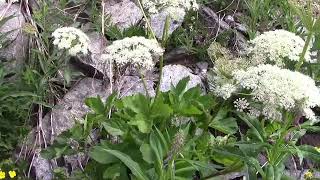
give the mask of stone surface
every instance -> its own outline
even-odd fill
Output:
[[[88,97],[95,97],[99,95],[102,99],[106,99],[110,93],[108,89],[102,84],[102,81],[91,78],[85,78],[77,84],[66,94],[62,100],[55,105],[51,112],[47,114],[42,120],[42,127],[46,141],[48,144],[52,143],[55,138],[60,134],[65,131],[73,127],[75,121],[81,119],[85,114],[89,112],[89,108],[85,105],[84,100]],[[37,151],[41,150],[37,149],[32,165],[36,175],[38,179],[43,179],[48,180],[52,179],[52,166],[51,161],[46,160],[41,157]],[[72,161],[71,158],[67,158],[69,162]],[[34,143],[30,143],[29,142],[30,146]],[[36,136],[34,133],[32,136]]]
[[[0,48],[0,64],[4,64],[4,66],[8,72],[13,72],[11,71],[15,70],[20,67],[23,63],[26,56],[26,53],[28,45],[28,40],[27,36],[22,33],[22,29],[25,24],[25,20],[23,15],[20,10],[20,6],[17,4],[12,4],[11,6],[7,6],[9,5],[5,3],[4,4],[0,4],[0,16],[6,17],[13,16],[13,17],[6,22],[1,28],[0,26],[0,32],[1,34],[10,32],[6,37],[9,42],[10,42],[8,46]]]
[[[39,152],[38,151],[35,155],[33,163],[33,167],[35,171],[35,177],[36,175],[37,179],[46,180],[51,180],[53,179],[53,175],[51,163],[50,161],[45,159],[41,157]]]
[[[189,89],[198,85],[202,85],[202,82],[200,77],[191,73],[191,70],[184,66],[180,65],[168,65],[163,67],[163,74],[162,81],[160,86],[160,90],[164,92],[168,91],[171,89],[171,85],[177,85],[179,81],[186,77],[190,76],[190,80],[187,86],[187,89]]]
[[[168,13],[164,11],[162,11],[157,14],[151,15],[150,23],[153,30],[157,38],[162,38],[165,24]],[[178,18],[180,19],[175,20],[171,20],[169,31],[169,34],[172,34],[174,30],[181,26],[184,20],[184,16],[180,17]]]
[[[104,3],[106,3],[105,10],[105,14],[110,16],[110,21],[111,19],[112,24],[116,25],[118,28],[122,30],[128,28],[133,25],[136,25],[143,17],[142,11],[140,9],[135,3],[129,0],[124,0],[118,1],[112,0],[108,0]]]
[[[89,46],[90,56],[78,56],[78,58],[81,62],[82,63],[92,67],[92,70],[90,71],[98,71],[99,73],[104,75],[107,76],[109,75],[108,68],[109,70],[109,63],[102,60],[102,54],[104,50],[107,45],[107,41],[105,37],[102,35],[98,33],[95,32],[88,35],[90,40],[90,42]],[[91,74],[93,73],[95,72],[91,72]]]
[[[122,76],[118,82],[117,83],[118,92],[120,92],[120,97],[130,96],[138,93],[145,94],[146,94],[145,88],[144,88],[142,80],[137,76]],[[147,86],[148,92],[150,96],[155,96],[155,91],[153,87],[154,85],[153,81],[148,79],[145,79]]]

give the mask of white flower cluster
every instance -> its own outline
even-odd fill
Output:
[[[74,56],[79,53],[82,53],[86,55],[88,53],[89,39],[87,35],[85,33],[78,29],[73,27],[63,27],[55,30],[52,34],[54,38],[53,44],[58,46],[59,49],[66,49],[70,55]]]
[[[281,120],[282,110],[298,113],[303,113],[308,119],[314,120],[315,118],[310,108],[320,105],[320,90],[316,86],[314,80],[308,76],[302,74],[298,72],[294,72],[286,69],[282,69],[273,65],[260,65],[256,67],[251,67],[246,70],[239,70],[234,72],[233,75],[239,89],[247,90],[251,91],[252,101],[257,102],[263,105],[261,112],[266,118],[276,120]]]
[[[245,98],[238,98],[238,99],[234,101],[234,107],[238,110],[236,111],[242,112],[248,108],[250,104],[249,103]]]
[[[236,86],[232,84],[231,84],[228,83],[224,84],[220,86],[221,85],[216,85],[213,89],[214,93],[218,96],[221,97],[226,100],[227,99],[231,97],[232,93],[234,93],[237,89],[237,87]]]
[[[128,37],[121,40],[114,41],[110,46],[106,47],[105,54],[103,54],[103,59],[110,62],[114,62],[118,65],[121,66],[129,64],[133,65],[139,68],[146,69],[151,69],[153,68],[158,57],[163,55],[164,51],[156,40],[152,39],[153,40],[142,37],[133,36],[135,37]]]
[[[252,55],[252,58],[255,63],[253,65],[263,64],[267,63],[276,65],[280,67],[284,67],[285,65],[284,59],[289,59],[287,60],[296,62],[299,61],[300,56],[303,51],[304,46],[305,42],[302,38],[292,33],[285,30],[277,30],[273,31],[269,31],[262,34],[254,39],[250,41],[251,46],[247,52]],[[304,58],[306,62],[312,63],[313,60],[311,58],[309,48],[306,53]]]
[[[167,12],[173,19],[177,19],[180,17],[184,17],[186,11],[192,10],[196,10],[200,7],[199,6],[196,1],[197,0],[142,0],[142,4],[143,8],[147,10],[150,14],[156,14],[162,11]]]

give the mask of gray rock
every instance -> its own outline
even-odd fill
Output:
[[[103,99],[107,98],[110,92],[102,83],[102,81],[90,78],[86,78],[82,80],[71,89],[57,105],[55,105],[51,113],[47,114],[43,119],[44,130],[47,137],[48,142],[50,142],[57,136],[63,132],[73,127],[75,121],[82,118],[85,114],[89,112],[89,108],[85,104],[84,102],[87,97],[94,97],[99,96]]]
[[[99,95],[102,99],[106,99],[110,93],[108,89],[102,84],[102,81],[90,78],[86,78],[82,80],[71,89],[57,105],[55,105],[51,112],[46,115],[42,120],[42,125],[43,133],[47,143],[52,143],[55,138],[63,132],[73,127],[76,121],[81,119],[85,114],[89,112],[89,108],[85,105],[84,100],[88,97],[95,97]],[[36,175],[38,179],[44,179],[48,180],[52,179],[52,167],[55,167],[50,161],[43,159],[37,152],[39,149],[35,151],[36,155],[32,164]],[[77,161],[75,160],[71,161],[72,157],[67,158],[67,160],[72,162]],[[34,143],[27,143],[31,146]],[[36,136],[37,135],[33,134],[29,136]],[[32,150],[32,147],[27,148]],[[32,137],[28,139],[33,139]]]
[[[120,29],[122,30],[128,28],[133,25],[136,25],[143,17],[142,11],[141,10],[136,4],[129,0],[123,0],[116,2],[118,1],[113,0],[109,0],[104,3],[106,3],[105,10],[105,14],[110,17],[111,23],[115,25]]]
[[[22,33],[22,28],[23,28],[25,24],[25,20],[23,15],[20,10],[20,6],[17,4],[13,4],[9,7],[8,8],[8,4],[4,3],[5,4],[0,4],[0,15],[4,15],[4,17],[14,16],[6,22],[1,28],[0,26],[0,33],[8,33],[10,34],[6,35],[6,39],[10,42],[8,46],[0,48],[0,64],[4,64],[4,66],[7,70],[9,72],[13,72],[11,71],[15,70],[20,67],[23,63],[26,56],[26,53],[28,44],[28,40],[27,36]]]
[[[163,72],[162,81],[160,86],[160,90],[164,92],[168,91],[171,89],[171,85],[177,85],[179,81],[186,77],[190,76],[190,81],[188,82],[187,89],[189,89],[198,85],[202,85],[202,82],[200,77],[191,73],[191,70],[184,66],[180,65],[168,65],[163,67]]]
[[[162,38],[165,25],[166,19],[166,18],[168,15],[168,13],[164,11],[162,11],[157,14],[151,15],[150,23],[152,28],[157,38]],[[177,28],[181,26],[184,20],[184,16],[182,16],[175,20],[174,21],[171,17],[169,32],[169,34],[172,34]]]
[[[208,27],[213,28],[214,28],[215,31],[217,35],[225,31],[230,29],[230,25],[224,21],[223,20],[223,19],[218,16],[212,9],[208,7],[202,6],[200,10],[200,12],[205,19],[206,22]]]
[[[95,32],[88,35],[90,40],[90,43],[88,48],[91,53],[90,56],[78,56],[79,60],[83,63],[90,66],[101,73],[106,76],[109,76],[110,73],[108,71],[109,67],[109,63],[103,60],[102,57],[103,52],[107,44],[107,42],[106,38],[102,35],[98,33]]]
[[[117,84],[118,92],[120,92],[120,97],[130,96],[138,93],[145,94],[146,94],[145,87],[144,89],[143,83],[140,77],[136,76],[122,76],[118,82],[117,80]],[[150,96],[155,96],[155,91],[153,87],[154,85],[153,81],[149,79],[145,79],[147,87],[148,92]]]
[[[35,169],[35,174],[37,178],[37,179],[46,180],[51,180],[53,179],[53,175],[51,163],[50,161],[43,158],[41,156],[39,152],[36,152],[34,158],[33,162],[33,166]]]

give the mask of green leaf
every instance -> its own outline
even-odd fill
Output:
[[[107,168],[103,174],[103,178],[106,179],[113,179],[113,180],[119,177],[120,177],[120,164],[116,164],[114,165],[113,165]]]
[[[96,96],[98,97],[92,97],[88,98],[85,100],[85,104],[95,112],[95,113],[100,114],[105,114],[105,108],[104,104],[101,99],[100,96]]]
[[[300,151],[301,155],[305,158],[307,158],[311,160],[316,162],[320,162],[320,153],[315,147],[307,145],[300,145],[302,146],[298,146],[298,148]]]
[[[229,117],[229,118],[218,120],[214,120],[208,125],[211,127],[226,134],[235,134],[237,132],[238,128],[238,126],[235,118]]]
[[[131,157],[121,152],[116,150],[112,150],[106,149],[103,148],[102,150],[107,153],[104,154],[108,154],[112,155],[117,158],[125,164],[131,171],[139,180],[148,180],[147,176],[144,173],[141,168],[139,164],[131,159]]]
[[[150,112],[149,105],[150,107],[150,102],[145,96],[141,94],[137,94],[137,95],[125,97],[126,98],[122,99],[124,107],[129,109],[138,114],[142,114],[149,115],[149,110]]]
[[[155,100],[153,104],[152,103],[151,114],[150,112],[151,116],[151,117],[155,118],[160,117],[164,119],[169,118],[173,112],[172,108],[167,104],[164,103],[163,98],[160,93],[160,95],[155,99]]]
[[[213,119],[209,125],[209,126],[222,132],[226,134],[233,134],[237,132],[238,128],[238,126],[235,118],[227,116],[229,112],[229,110],[224,108],[220,108],[220,109],[217,114]]]
[[[146,119],[146,117],[142,114],[136,114],[134,118],[134,119],[131,120],[128,124],[132,125],[137,126],[140,132],[144,133],[148,133],[150,132],[152,127],[152,123],[151,120]]]
[[[102,164],[108,164],[113,163],[118,161],[118,159],[114,157],[114,156],[110,154],[105,151],[106,149],[100,146],[96,146],[89,152],[89,156],[96,161]]]
[[[253,119],[246,115],[239,115],[240,119],[244,121],[250,128],[252,134],[255,138],[261,142],[266,142],[266,137],[265,132],[262,126],[258,120],[257,119]]]
[[[155,159],[154,160],[154,156],[151,146],[148,144],[142,144],[140,148],[141,154],[142,152],[143,160],[144,160],[148,163],[151,164],[153,163]]]
[[[121,136],[125,133],[124,132],[116,127],[112,127],[112,124],[107,122],[103,122],[102,124],[104,128],[110,135],[115,136]]]
[[[176,87],[172,86],[171,91],[178,97],[180,97],[184,93],[188,83],[190,81],[190,77],[188,77],[190,76],[186,77],[179,81],[179,83],[175,86]]]

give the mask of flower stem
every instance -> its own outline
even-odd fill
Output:
[[[295,69],[297,71],[299,71],[301,67],[302,66],[305,59],[305,56],[307,51],[313,35],[313,33],[311,30],[308,34],[307,39],[304,46],[303,50],[300,56],[299,62],[296,64]]]
[[[138,3],[141,10],[145,19],[146,23],[148,28],[151,33],[153,39],[157,39],[156,38],[154,31],[152,29],[151,25],[145,12],[141,3],[141,0],[138,0]]]
[[[141,78],[143,85],[144,88],[146,92],[146,95],[149,99],[150,95],[148,91],[147,84],[145,80],[143,73],[142,75],[140,68],[139,70],[140,78]]]
[[[166,43],[169,37],[170,20],[171,20],[169,16],[166,17],[166,19],[163,33],[162,42],[161,44],[163,48],[164,47],[166,46]],[[156,95],[157,98],[160,93],[160,87],[162,79],[163,70],[164,62],[164,57],[162,56],[160,57],[159,66],[159,81],[157,86]]]

